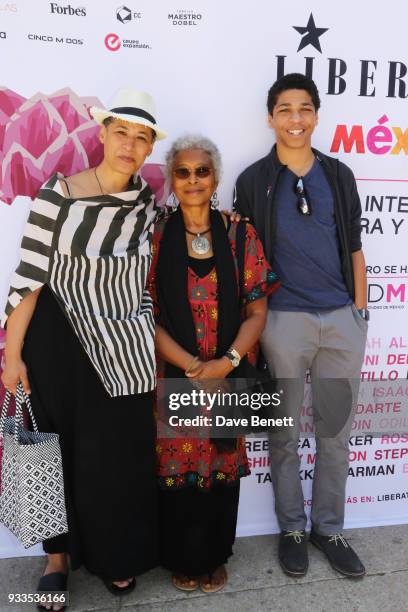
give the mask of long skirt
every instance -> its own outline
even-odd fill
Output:
[[[226,563],[228,559],[233,553],[232,549],[235,539],[240,486],[239,482],[235,485],[226,486],[218,485],[205,492],[193,487],[187,487],[179,490],[171,491],[161,490],[159,494],[160,520],[160,562],[162,566],[173,572],[189,576],[196,576],[212,572],[218,567]]]
[[[44,550],[48,553],[69,553],[72,569],[83,565],[91,572],[107,580],[125,579],[147,571],[157,564],[158,552],[158,503],[155,446],[155,429],[152,392],[135,395],[111,398],[104,388],[93,366],[49,287],[45,285],[40,293],[35,311],[26,334],[23,350],[23,357],[28,369],[33,409],[40,431],[59,433],[62,454],[69,533],[44,542]]]

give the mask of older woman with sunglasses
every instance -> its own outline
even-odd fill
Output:
[[[210,140],[197,136],[189,136],[176,140],[167,156],[167,168],[172,188],[175,211],[165,220],[157,224],[153,240],[153,260],[148,284],[154,300],[156,311],[156,349],[159,377],[174,378],[188,377],[194,380],[223,379],[242,370],[248,352],[256,343],[264,327],[267,309],[267,295],[277,287],[276,278],[265,260],[261,244],[252,225],[245,225],[244,295],[239,296],[238,268],[235,253],[238,223],[215,211],[221,162],[218,149]],[[200,587],[205,592],[214,592],[223,588],[228,578],[224,565],[232,554],[236,528],[240,478],[249,474],[244,438],[228,440],[226,445],[203,435],[198,438],[159,438],[157,444],[160,496],[160,510],[161,564],[172,572],[173,585],[182,590],[192,591]]]

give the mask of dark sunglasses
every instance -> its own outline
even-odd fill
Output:
[[[298,203],[297,207],[300,214],[305,215],[311,215],[311,206],[307,199],[303,183],[302,177],[299,177],[295,184],[295,191],[298,197]]]
[[[185,167],[181,167],[174,169],[173,173],[177,178],[182,179],[189,179],[192,173],[197,179],[201,179],[206,178],[212,173],[212,168],[205,166],[201,166],[192,171]]]

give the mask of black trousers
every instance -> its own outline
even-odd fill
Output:
[[[46,553],[68,552],[73,570],[83,565],[91,572],[106,579],[115,580],[125,579],[151,569],[157,564],[158,550],[158,502],[155,449],[155,427],[152,392],[135,395],[112,398],[107,394],[90,361],[50,289],[46,285],[41,292],[24,343],[23,358],[28,368],[33,408],[40,430],[59,433],[62,453],[69,533],[44,542],[44,549]]]
[[[206,573],[210,573],[221,565],[226,563],[229,557],[233,554],[232,549],[235,539],[240,487],[239,483],[231,486],[216,486],[208,491],[201,491],[193,486],[175,491],[160,491],[159,497],[160,503],[160,561],[162,566],[171,571],[181,573],[188,576],[195,576]]]

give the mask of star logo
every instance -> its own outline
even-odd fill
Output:
[[[302,37],[297,51],[300,51],[307,46],[311,45],[318,51],[322,53],[321,47],[319,39],[324,33],[328,31],[328,28],[317,28],[315,24],[314,18],[311,12],[307,25],[304,27],[300,27],[292,26]]]

